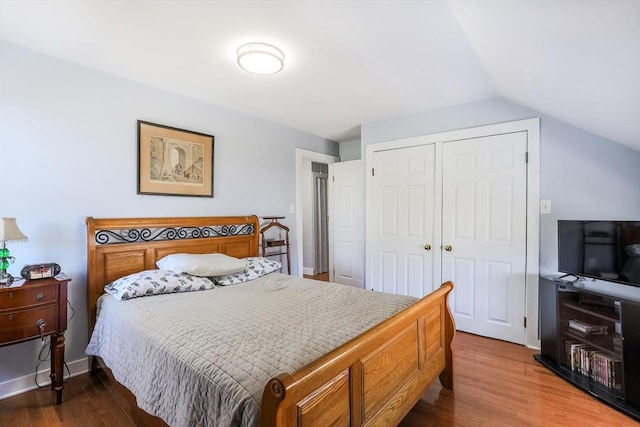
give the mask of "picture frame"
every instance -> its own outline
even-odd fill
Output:
[[[146,195],[162,195],[200,197],[213,197],[214,157],[214,136],[144,121],[138,119],[138,173],[137,194]]]

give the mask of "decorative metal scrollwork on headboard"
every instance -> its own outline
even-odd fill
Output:
[[[174,240],[182,240],[200,238],[210,238],[245,235],[251,235],[255,232],[253,224],[238,224],[236,225],[204,226],[200,227],[178,227],[156,228],[142,228],[115,230],[96,230],[95,239],[97,244],[102,245],[121,243],[129,243]]]

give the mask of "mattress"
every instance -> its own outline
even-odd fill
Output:
[[[171,426],[259,426],[262,394],[268,380],[284,372],[293,372],[362,333],[416,301],[413,297],[384,294],[346,286],[273,273],[249,282],[202,291],[151,296],[120,301],[106,294],[99,299],[97,320],[86,354],[102,357],[116,379],[135,395],[140,408],[161,418]]]

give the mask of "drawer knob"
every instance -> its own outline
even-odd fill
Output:
[[[9,320],[13,320],[14,316],[13,314],[10,314],[8,317]]]
[[[10,298],[13,298],[14,297],[14,293],[12,292],[10,292],[9,295]]]
[[[39,300],[40,300],[44,299],[45,295],[44,293],[38,293],[36,298]]]

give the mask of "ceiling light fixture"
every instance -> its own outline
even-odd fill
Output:
[[[276,47],[265,43],[252,42],[240,46],[237,50],[237,64],[243,69],[249,72],[263,75],[274,74],[282,70],[284,65],[284,55],[282,51]]]

